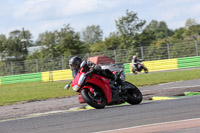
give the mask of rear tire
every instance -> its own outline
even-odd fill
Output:
[[[89,105],[97,109],[101,109],[105,107],[106,103],[106,100],[104,94],[101,90],[97,90],[99,91],[98,95],[99,94],[98,96],[93,96],[95,95],[88,90],[90,89],[84,89],[82,90],[81,91],[81,95],[85,102]]]
[[[125,82],[125,87],[128,86],[126,96],[128,97],[126,101],[130,104],[134,105],[135,104],[140,104],[141,103],[143,98],[142,95],[142,94],[138,88],[134,85],[128,82]]]

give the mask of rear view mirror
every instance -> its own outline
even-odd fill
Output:
[[[65,85],[64,89],[68,89],[67,90],[69,89],[72,82],[72,80],[69,84]]]
[[[70,84],[66,84],[68,85],[65,85],[64,89],[69,89],[70,88]]]
[[[85,61],[83,61],[80,66],[80,68],[82,68],[88,63]]]

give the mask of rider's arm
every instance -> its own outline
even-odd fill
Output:
[[[100,65],[96,65],[96,64],[90,61],[88,61],[87,64],[89,68],[93,70],[93,72],[97,73],[101,73],[102,68],[101,67]]]
[[[139,62],[143,62],[143,60],[142,59],[138,59]]]
[[[89,68],[95,67],[96,65],[96,64],[90,61],[87,61],[87,64]]]

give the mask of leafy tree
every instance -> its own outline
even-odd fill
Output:
[[[106,50],[111,50],[119,48],[122,41],[118,32],[112,32],[114,33],[110,33],[109,37],[104,39],[106,40],[104,42],[106,46]]]
[[[134,37],[141,32],[142,29],[146,21],[142,20],[139,19],[137,15],[138,14],[131,11],[129,13],[128,9],[126,12],[126,16],[122,16],[122,17],[115,21],[117,29],[121,36],[122,42],[121,46],[119,47],[124,48],[135,47],[134,42]]]
[[[7,41],[6,42],[6,56],[7,56],[6,58],[10,60],[15,60],[19,61],[20,60],[24,60],[27,53],[27,52],[24,47],[24,46],[18,38],[14,38],[14,39],[10,37],[9,37]]]
[[[104,41],[100,41],[96,43],[95,44],[90,46],[90,52],[98,52],[108,50],[112,50],[116,49],[120,46],[121,40],[121,39],[118,33],[114,32],[112,33],[110,33],[109,37],[105,38],[105,39]]]
[[[173,35],[173,31],[169,29],[168,28],[165,22],[163,21],[157,22],[159,21],[153,20],[149,23],[150,24],[146,26],[144,30],[146,33],[150,33],[151,35],[155,36],[155,40],[157,40],[159,38],[166,38]]]
[[[157,28],[159,24],[159,22],[155,20],[153,20],[145,27],[144,31],[148,32],[149,31],[156,31]]]
[[[189,27],[190,27],[194,25],[197,25],[197,23],[195,19],[192,19],[190,18],[186,20],[185,25],[185,27],[188,31]]]
[[[18,30],[15,30],[9,33],[9,37],[6,41],[5,44],[5,48],[6,56],[9,56],[6,58],[9,58],[11,60],[25,60],[25,59],[28,54],[27,48],[28,44],[30,46],[32,41],[31,40],[31,35],[29,31],[26,31],[26,34],[27,32],[29,36],[27,36],[26,41],[23,41],[24,37],[24,35],[22,31]]]
[[[158,30],[157,28],[158,31],[157,38],[165,38],[169,36],[168,32],[168,28],[165,22],[163,21],[161,21],[158,26]]]
[[[55,30],[57,31],[50,32],[46,31],[45,33],[39,35],[39,39],[37,40],[37,44],[41,46],[43,46],[43,50],[41,52],[40,57],[48,57],[46,58],[52,57],[56,57],[64,55],[68,55],[69,56],[71,55],[80,53],[86,49],[83,47],[83,43],[80,40],[80,36],[78,33],[74,32],[73,28],[69,25],[64,25],[64,27],[60,29],[60,31]]]
[[[5,48],[6,44],[5,46],[6,38],[6,36],[2,34],[1,36],[0,34],[0,57],[1,59],[0,60],[3,60],[5,56]]]
[[[80,37],[79,33],[76,33],[70,25],[67,25],[63,27],[60,32],[58,32],[59,41],[59,45],[56,46],[56,50],[60,52],[61,54],[66,55],[71,55],[81,53],[85,50],[85,47],[83,46],[83,42],[80,41]]]
[[[174,42],[182,41],[184,38],[184,34],[186,31],[186,29],[184,28],[180,28],[176,30],[175,31],[175,32],[173,36],[172,35],[173,41]]]
[[[148,32],[144,31],[140,34],[139,34],[134,38],[136,46],[149,46],[155,39],[155,37],[152,31],[150,31]]]
[[[99,25],[95,26],[96,25],[90,25],[92,26],[87,26],[86,28],[82,33],[82,37],[83,41],[87,44],[91,44],[89,45],[96,43],[100,41],[102,41],[103,35],[103,31],[101,30]]]
[[[44,33],[40,34],[38,39],[37,41],[37,45],[42,46],[43,46],[43,48],[40,55],[42,57],[49,57],[47,58],[51,57],[55,57],[58,56],[57,51],[56,53],[55,46],[57,45],[56,42],[56,37],[55,32],[51,32],[47,31]]]
[[[102,40],[101,42],[98,42],[94,44],[90,47],[89,46],[89,51],[92,52],[98,52],[105,51],[107,46],[105,44]]]
[[[23,31],[19,30],[15,30],[11,32],[10,31],[9,35],[12,39],[17,38],[23,43],[25,44],[23,45],[27,45],[24,47],[29,47],[34,46],[32,39],[32,35],[29,30],[24,30],[26,31],[21,30]]]
[[[188,28],[185,32],[185,37],[199,36],[200,34],[200,24],[196,24],[198,25],[193,25]]]

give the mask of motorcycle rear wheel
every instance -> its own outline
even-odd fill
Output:
[[[106,103],[106,100],[104,95],[102,91],[98,93],[98,96],[93,96],[95,95],[88,90],[90,89],[85,89],[81,90],[81,95],[85,102],[89,105],[97,109],[101,109],[105,107]],[[98,91],[100,91],[99,89]]]
[[[125,85],[128,85],[130,87],[126,90],[128,90],[126,94],[127,98],[126,102],[128,102],[128,103],[133,105],[136,104],[140,104],[141,103],[143,98],[142,94],[138,88],[134,85],[128,82],[125,82]]]

